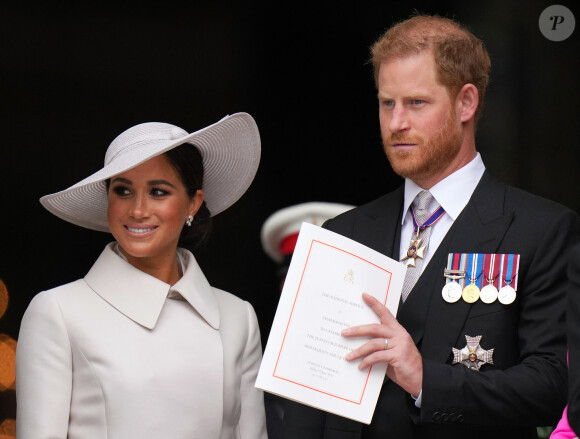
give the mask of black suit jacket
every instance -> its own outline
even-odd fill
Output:
[[[567,381],[565,323],[566,253],[578,227],[578,218],[574,212],[557,204],[506,185],[485,172],[467,205],[450,229],[405,302],[399,309],[397,318],[410,334],[422,354],[424,375],[421,409],[415,407],[413,398],[388,379],[384,384],[371,425],[367,426],[294,403],[288,403],[283,428],[285,439],[333,438],[337,439],[356,438],[516,438],[536,437],[536,425],[555,425],[565,404]],[[520,261],[517,300],[507,307],[497,301],[491,304],[458,302],[450,304],[443,300],[441,290],[445,283],[443,274],[449,253],[506,253],[521,254]],[[351,238],[395,259],[399,258],[400,229],[403,201],[403,186],[395,191],[327,222],[327,228]],[[467,336],[482,335],[481,344],[484,349],[494,348],[493,365],[484,365],[480,371],[473,371],[460,364],[452,365],[452,348],[464,348]]]
[[[569,371],[569,382],[570,388],[568,414],[568,422],[576,434],[580,436],[580,244],[575,245],[570,254],[568,270],[569,281],[568,298],[568,317],[567,321],[568,327]]]

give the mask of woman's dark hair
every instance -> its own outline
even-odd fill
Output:
[[[177,172],[182,182],[186,188],[188,196],[192,199],[198,190],[203,189],[203,179],[204,175],[202,155],[196,146],[188,142],[166,152],[165,154]],[[205,243],[210,234],[212,226],[211,215],[204,200],[201,206],[196,214],[191,226],[184,226],[179,240],[179,245],[192,249],[198,248]]]

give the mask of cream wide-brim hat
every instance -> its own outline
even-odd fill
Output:
[[[40,198],[41,204],[49,211],[61,219],[86,228],[109,233],[107,218],[107,194],[105,181],[110,178],[133,168],[184,143],[194,144],[202,154],[204,174],[203,187],[206,204],[212,217],[234,204],[247,190],[254,178],[260,161],[261,149],[259,132],[253,117],[246,113],[237,113],[225,117],[216,123],[189,134],[184,130],[174,125],[156,122],[143,123],[128,129],[115,138],[107,150],[103,168],[68,189]]]

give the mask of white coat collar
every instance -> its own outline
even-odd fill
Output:
[[[165,303],[168,294],[171,289],[179,292],[183,297],[200,315],[213,329],[219,329],[220,320],[217,300],[208,282],[196,261],[192,253],[179,247],[178,251],[185,268],[182,278],[173,287],[139,270],[115,253],[113,248],[117,243],[110,243],[105,248],[85,278],[86,283],[102,298],[112,306],[127,317],[148,329],[154,328]]]

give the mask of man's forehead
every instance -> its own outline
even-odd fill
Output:
[[[378,76],[378,88],[381,89],[385,86],[397,86],[401,85],[412,86],[418,86],[422,85],[427,87],[431,84],[436,84],[441,85],[438,79],[436,66],[433,57],[428,53],[422,53],[404,57],[392,58],[381,63]]]
[[[394,78],[407,80],[411,81],[415,78],[421,78],[426,79],[435,77],[437,72],[433,56],[427,52],[423,52],[403,57],[394,57],[384,61],[380,65],[378,79],[383,81]],[[405,76],[401,78],[401,74]]]
[[[383,59],[380,63],[380,68],[397,63],[403,62],[414,59],[419,61],[425,64],[430,64],[435,65],[435,56],[433,50],[430,48],[426,49],[420,50],[415,50],[410,52],[406,52],[402,54],[394,54]]]

